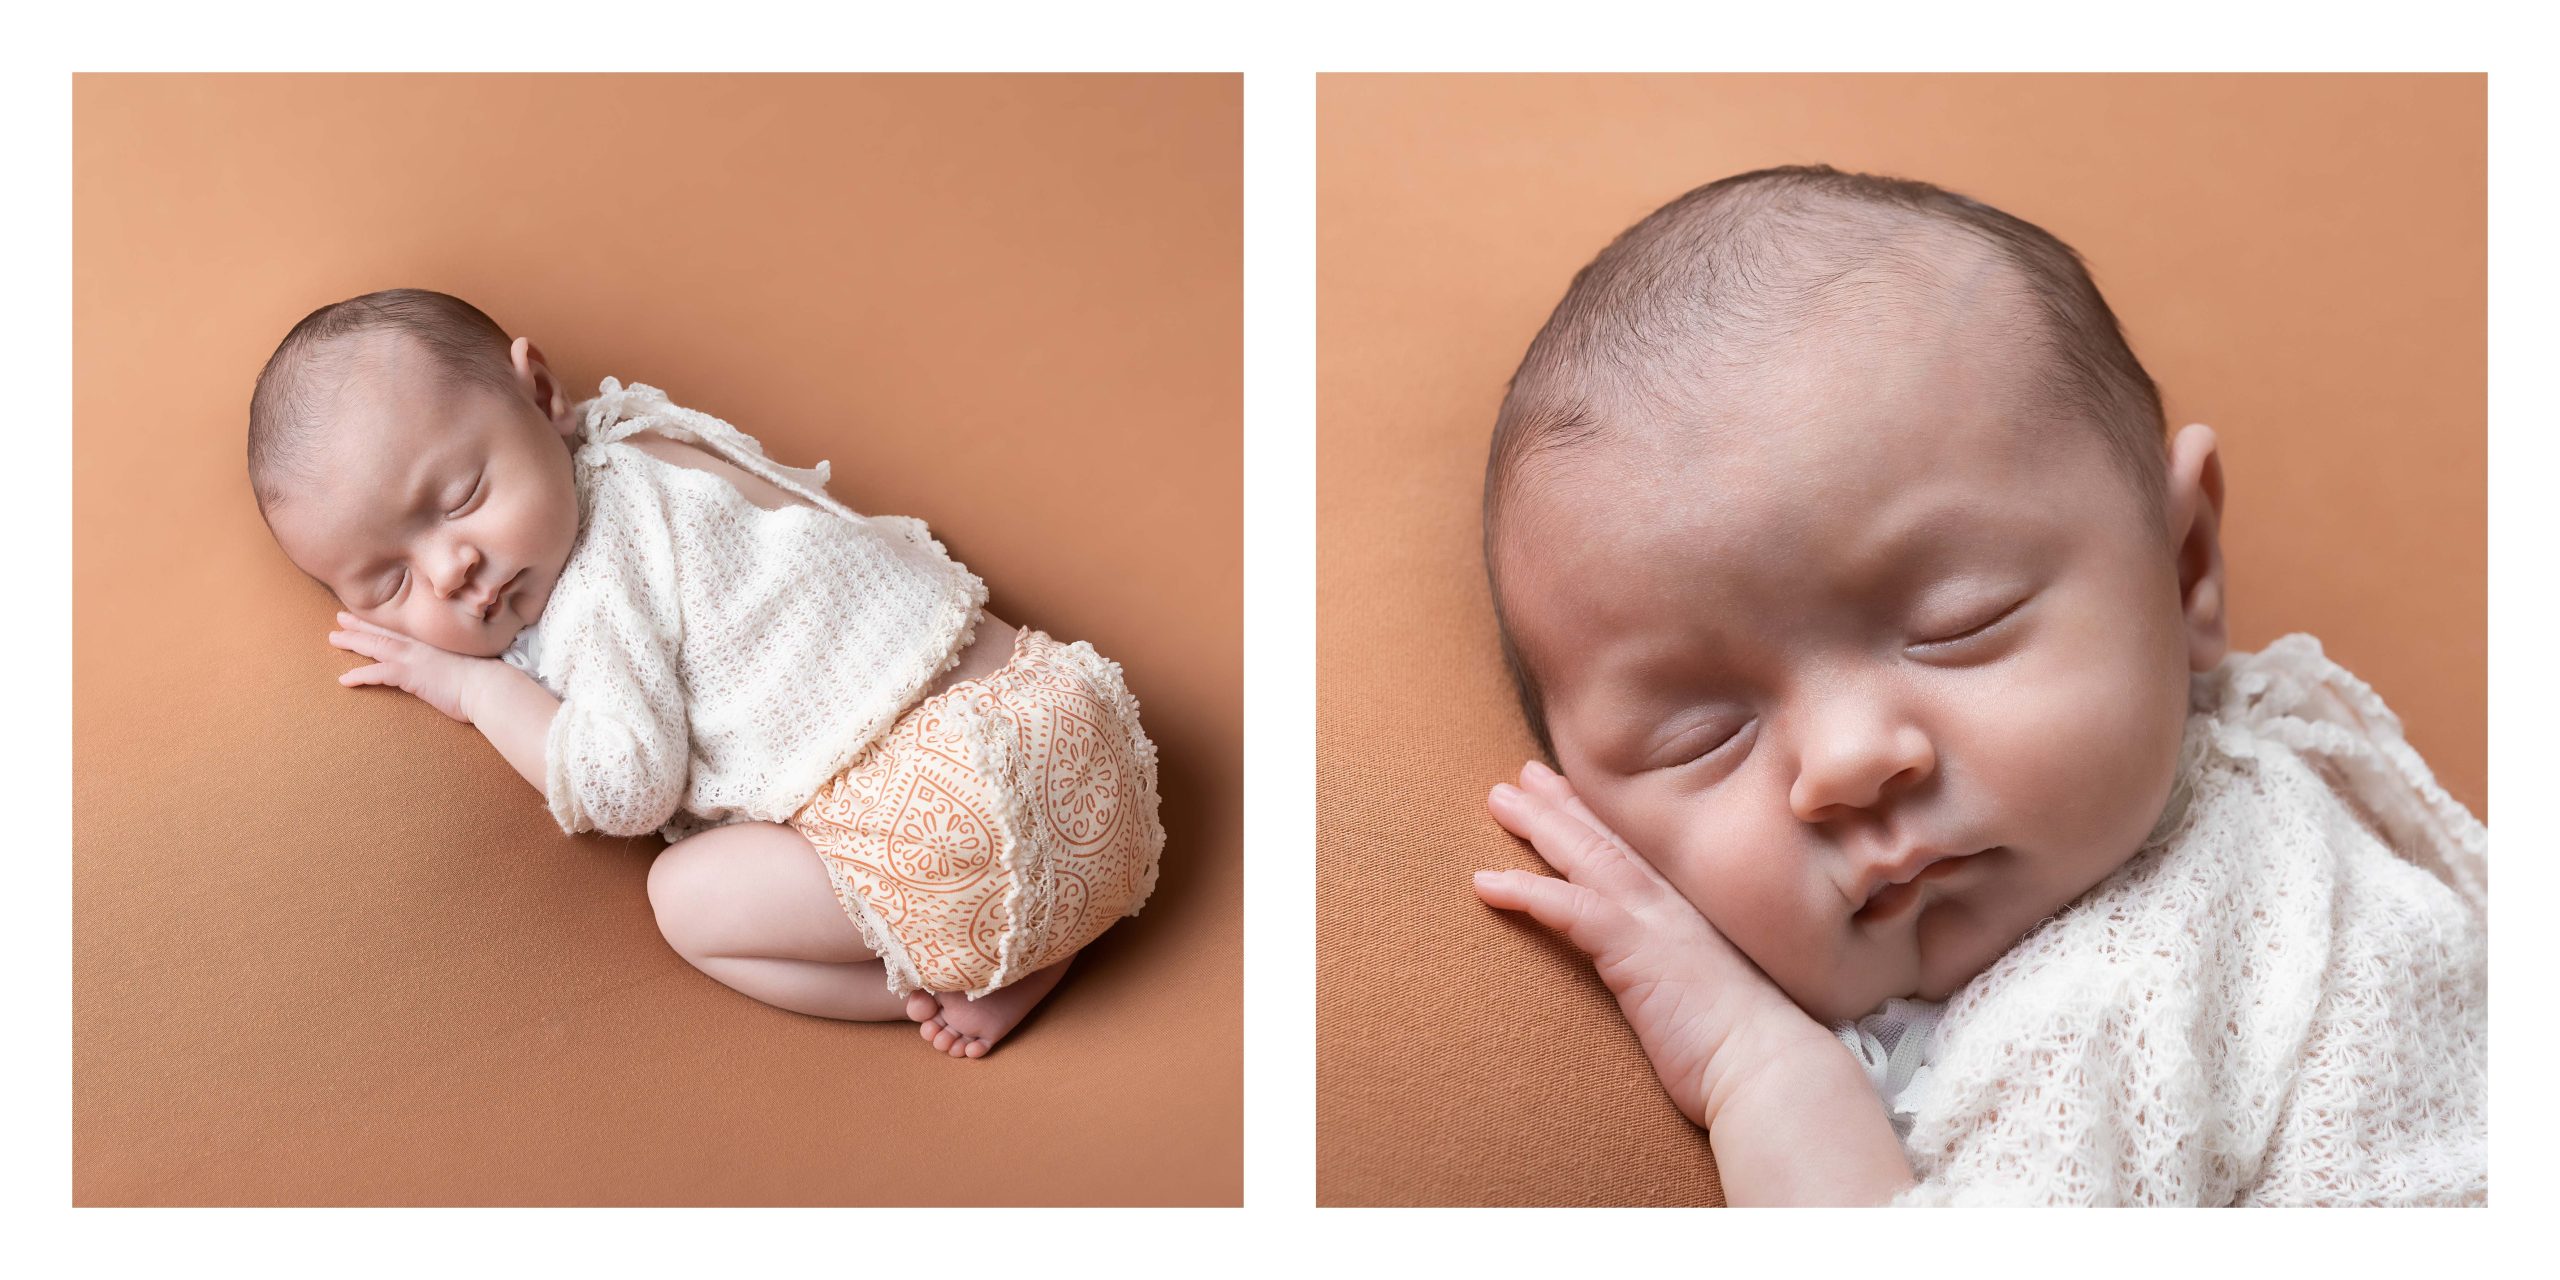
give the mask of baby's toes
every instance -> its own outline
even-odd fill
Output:
[[[940,1009],[938,1001],[930,994],[920,991],[909,994],[905,1005],[905,1014],[912,1022],[923,1023],[927,1022],[939,1015]]]

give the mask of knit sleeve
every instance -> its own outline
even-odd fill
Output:
[[[545,645],[558,655],[552,670],[563,700],[546,736],[546,795],[550,811],[565,833],[593,830],[624,837],[662,828],[684,803],[690,772],[689,726],[679,656],[682,637],[682,614],[662,505],[646,485],[599,485],[582,546],[597,567],[574,612],[559,620],[557,633],[547,613]]]

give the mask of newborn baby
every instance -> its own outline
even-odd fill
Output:
[[[2436,783],[2377,697],[2297,635],[2254,655],[2228,653],[2217,437],[2202,424],[2166,436],[2158,394],[2073,251],[2037,227],[1936,187],[1813,167],[1744,173],[1689,193],[1624,233],[1579,274],[1518,368],[1496,425],[1485,489],[1485,553],[1503,639],[1531,729],[1561,774],[1534,762],[1488,797],[1493,815],[1566,876],[1480,871],[1478,895],[1562,931],[1594,961],[1680,1111],[1705,1128],[1733,1203],[2476,1203],[2485,1198],[2485,833]]]
[[[329,642],[373,660],[339,683],[394,686],[477,728],[539,793],[564,831],[664,835],[647,887],[663,936],[688,961],[727,986],[784,1009],[847,1020],[912,1019],[938,1051],[969,1059],[985,1055],[1056,985],[1075,953],[1151,893],[1161,846],[1155,753],[1115,663],[985,613],[986,589],[913,519],[857,515],[825,494],[826,466],[801,471],[772,463],[754,438],[644,386],[605,379],[598,397],[573,406],[539,350],[459,298],[394,289],[321,308],[287,334],[259,377],[250,412],[249,471],[260,509],[283,552],[344,605]]]

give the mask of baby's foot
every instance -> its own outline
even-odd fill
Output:
[[[918,1023],[921,1037],[952,1057],[981,1058],[1005,1036],[1059,983],[1072,957],[972,1001],[960,994],[931,995],[919,992],[909,997],[906,1015]]]

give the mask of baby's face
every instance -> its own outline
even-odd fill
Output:
[[[1816,337],[1757,387],[1750,409],[1595,443],[1550,462],[1553,482],[1521,493],[1499,554],[1504,600],[1522,656],[1539,675],[1558,762],[1586,802],[1812,1016],[1855,1018],[1897,994],[1942,999],[2138,850],[2170,794],[2191,660],[2175,560],[2093,427],[2041,422],[2014,404],[2012,363],[1958,341],[1827,343]]]
[[[384,358],[351,379],[323,428],[312,480],[297,483],[269,513],[270,524],[290,560],[327,586],[349,613],[455,653],[485,657],[501,654],[519,631],[539,617],[576,540],[579,524],[570,442],[575,426],[545,372],[533,377],[519,344],[519,364],[528,384],[517,398],[440,377],[422,354],[385,345]]]

